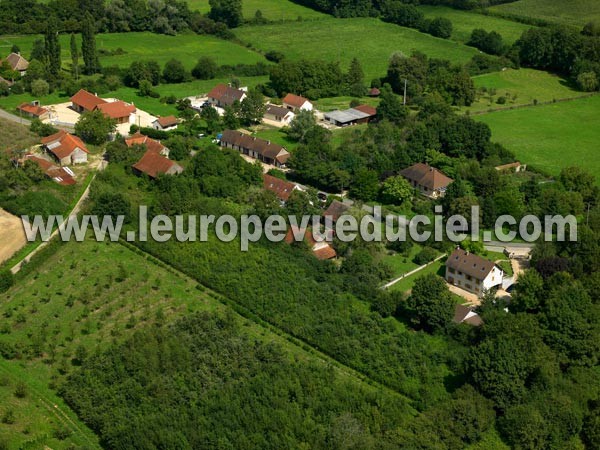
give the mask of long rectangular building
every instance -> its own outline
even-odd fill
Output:
[[[249,156],[267,164],[275,166],[279,168],[284,168],[291,154],[283,147],[270,141],[247,135],[238,131],[232,130],[225,130],[222,134],[220,141],[221,147],[230,148],[236,150],[245,155]]]

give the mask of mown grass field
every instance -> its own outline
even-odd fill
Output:
[[[582,26],[591,21],[600,22],[600,3],[596,0],[520,0],[515,2],[495,6],[490,8],[490,11],[526,17],[537,18],[552,22],[578,26]]]
[[[287,0],[244,0],[242,3],[244,17],[247,19],[253,19],[257,10],[260,10],[264,19],[271,21],[292,20],[297,20],[299,17],[303,19],[317,19],[330,16],[300,5]],[[188,0],[188,4],[191,10],[198,10],[202,12],[208,12],[210,8],[208,0]]]
[[[100,61],[103,66],[111,66],[128,67],[133,61],[144,60],[155,60],[162,66],[169,60],[173,58],[180,60],[187,69],[192,69],[202,55],[214,58],[218,65],[231,65],[239,63],[252,64],[261,61],[266,61],[263,56],[251,50],[232,42],[205,35],[185,34],[174,36],[163,35],[146,32],[138,33],[122,33],[100,34],[96,37],[98,50],[114,51],[119,48],[123,49],[126,53],[122,55],[108,56],[100,56]],[[0,53],[8,52],[13,44],[18,45],[25,57],[29,57],[33,42],[42,37],[34,35],[27,36],[0,36]],[[60,37],[63,63],[66,67],[71,63],[69,47],[70,36],[63,33]]]
[[[461,42],[467,42],[470,38],[473,29],[481,28],[489,32],[495,31],[501,34],[505,43],[511,44],[521,37],[523,32],[532,26],[500,18],[442,6],[436,6],[424,5],[418,8],[424,13],[427,18],[443,17],[452,21],[453,25],[452,39]]]
[[[542,169],[554,175],[558,174],[562,168],[570,166],[580,166],[594,174],[600,184],[600,155],[598,151],[600,140],[600,95],[572,101],[491,113],[474,117],[475,119],[488,124],[492,130],[492,139],[504,145],[515,153],[520,161]]]
[[[383,22],[374,18],[339,19],[331,18],[311,22],[299,22],[261,26],[245,26],[235,30],[235,35],[244,42],[263,51],[276,50],[283,52],[289,59],[321,59],[329,61],[339,61],[343,70],[347,69],[352,58],[357,57],[362,65],[367,80],[384,75],[391,55],[397,51],[409,55],[414,50],[421,51],[431,57],[449,59],[455,62],[465,63],[478,51],[458,43],[433,37],[414,30]]]
[[[565,78],[554,74],[542,71],[522,68],[518,70],[510,69],[504,71],[481,75],[473,78],[476,88],[487,88],[487,93],[478,92],[476,101],[469,107],[462,109],[474,112],[480,112],[495,109],[509,108],[515,106],[532,104],[536,100],[541,103],[562,99],[580,97],[586,94],[575,90]],[[507,100],[505,104],[498,104],[497,100],[504,96]],[[490,96],[489,89],[494,89],[495,93]]]

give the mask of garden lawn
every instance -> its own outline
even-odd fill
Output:
[[[121,47],[126,53],[122,55],[108,56],[100,55],[100,62],[102,66],[111,66],[128,67],[133,61],[148,60],[155,60],[162,66],[169,60],[173,58],[180,60],[189,71],[193,68],[201,56],[206,56],[214,58],[218,65],[251,64],[261,61],[266,61],[263,56],[249,49],[235,43],[207,35],[185,34],[170,36],[145,32],[121,33],[99,34],[96,38],[98,51],[113,51]],[[29,57],[33,43],[37,38],[41,40],[42,36],[29,35],[25,36],[0,36],[0,53],[6,53],[14,43],[18,45],[25,57]],[[63,64],[65,68],[70,66],[71,62],[69,47],[70,35],[62,34],[60,38]],[[77,36],[80,44],[81,37]],[[6,51],[1,50],[6,47]]]
[[[422,270],[417,272],[414,274],[401,280],[389,288],[391,291],[395,291],[406,292],[411,290],[414,285],[417,278],[432,273],[444,277],[445,273],[445,258],[444,258],[433,263],[429,266]]]
[[[235,30],[236,36],[244,42],[262,51],[276,50],[282,52],[290,59],[320,59],[328,61],[339,61],[343,70],[347,70],[351,61],[355,56],[361,62],[367,82],[373,78],[383,76],[386,72],[391,55],[399,51],[409,56],[415,49],[431,57],[448,59],[454,62],[466,63],[478,50],[455,42],[433,37],[414,30],[383,22],[375,18],[361,18],[343,19],[329,18],[318,21],[289,23],[260,26],[244,26]]]
[[[503,37],[503,41],[508,44],[512,44],[521,36],[523,32],[532,26],[492,16],[479,14],[474,12],[456,9],[448,7],[423,5],[418,7],[421,12],[425,14],[425,17],[432,19],[436,17],[443,17],[449,19],[453,25],[452,39],[465,43],[469,40],[473,29],[480,28],[489,32],[494,31],[498,32]]]
[[[473,77],[475,85],[478,89],[477,99],[470,107],[461,109],[473,112],[485,112],[492,109],[507,109],[514,106],[530,105],[536,100],[541,103],[568,98],[582,97],[584,93],[574,90],[567,80],[557,75],[542,71],[522,68],[518,70],[512,69]],[[495,93],[490,97],[489,93],[480,92],[481,88],[494,89]],[[506,104],[498,104],[497,100],[501,97],[506,97]]]
[[[422,247],[418,245],[413,245],[410,250],[410,252],[407,256],[397,253],[387,255],[383,258],[383,262],[390,266],[393,271],[393,278],[396,278],[417,268],[418,264],[413,261],[415,257],[422,249]]]
[[[489,9],[494,13],[510,14],[512,15],[530,18],[542,19],[547,21],[576,26],[582,26],[591,21],[600,22],[600,2],[596,0],[520,0],[515,2],[495,6]]]
[[[497,112],[473,117],[477,120],[488,124],[492,131],[492,140],[502,144],[514,152],[518,159],[522,162],[544,170],[553,175],[557,175],[563,167],[579,166],[589,171],[596,176],[596,180],[600,185],[600,156],[598,149],[600,138],[600,95],[576,100],[547,105]]]
[[[260,10],[263,18],[270,21],[274,21],[306,19],[317,19],[327,17],[331,17],[326,14],[322,13],[310,8],[302,6],[289,0],[243,0],[242,5],[244,18],[249,19],[254,18],[257,10]],[[208,0],[188,0],[188,5],[191,10],[198,10],[202,12],[208,12],[210,8]]]

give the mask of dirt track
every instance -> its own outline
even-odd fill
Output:
[[[0,209],[0,264],[8,259],[26,244],[26,237],[20,219],[8,213],[2,209]]]

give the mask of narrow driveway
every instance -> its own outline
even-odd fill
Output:
[[[31,126],[31,121],[27,119],[23,118],[20,117],[16,115],[0,109],[0,118],[1,118],[27,126]]]

